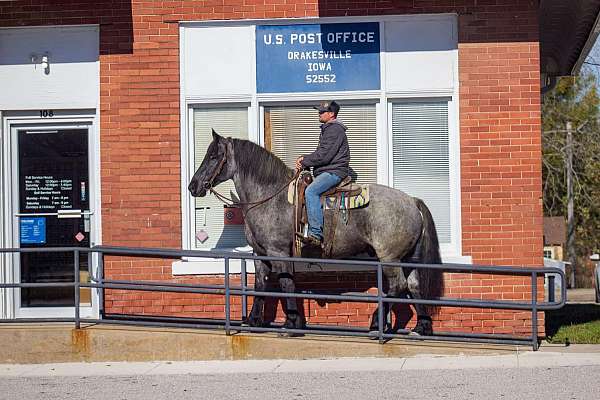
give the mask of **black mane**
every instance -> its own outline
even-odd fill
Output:
[[[236,165],[240,173],[244,176],[251,176],[259,184],[267,185],[291,179],[293,175],[291,169],[287,167],[282,160],[262,147],[248,140],[237,139],[233,139],[234,154]]]

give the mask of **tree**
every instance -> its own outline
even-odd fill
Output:
[[[580,76],[560,78],[554,88],[545,95],[542,109],[543,149],[543,178],[544,214],[548,216],[567,216],[568,195],[567,190],[568,153],[572,150],[572,164],[575,240],[575,254],[568,254],[569,260],[586,259],[592,251],[596,251],[600,244],[600,101],[595,74],[586,73]],[[572,146],[567,145],[567,125],[570,121],[572,128]]]

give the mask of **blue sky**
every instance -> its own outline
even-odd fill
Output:
[[[582,67],[582,72],[590,72],[594,73],[600,82],[600,73],[600,40],[596,40],[596,42],[590,53],[586,59],[586,61]],[[592,65],[597,64],[599,65]]]

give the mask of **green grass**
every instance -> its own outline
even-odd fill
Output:
[[[546,312],[546,332],[549,343],[596,344],[600,344],[600,305],[596,304],[567,304],[562,309]]]
[[[594,321],[590,322],[566,326],[561,326],[556,333],[550,338],[549,336],[548,341],[551,343],[562,343],[593,344],[600,344],[600,321]]]

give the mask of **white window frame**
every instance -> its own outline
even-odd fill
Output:
[[[444,262],[466,263],[472,263],[471,256],[466,257],[462,255],[461,215],[460,211],[461,203],[460,178],[460,145],[459,134],[460,130],[457,116],[457,105],[452,96],[443,97],[441,96],[434,97],[415,97],[411,99],[422,101],[447,101],[448,111],[448,130],[449,146],[448,150],[449,158],[450,223],[451,232],[450,233],[451,239],[450,243],[441,243],[440,245],[442,256]],[[406,97],[389,97],[387,104],[387,113],[388,117],[387,134],[389,143],[393,143],[392,118],[392,103],[408,100]],[[387,153],[388,168],[390,172],[387,185],[393,188],[393,146],[388,146]]]
[[[188,206],[187,210],[191,220],[188,226],[190,233],[187,237],[186,249],[197,250],[217,250],[251,252],[249,245],[242,248],[230,248],[224,247],[208,249],[201,249],[195,246],[195,237],[194,232],[197,232],[196,219],[192,217],[195,213],[195,206],[194,202],[190,197],[187,188],[188,184],[196,170],[194,149],[195,149],[194,109],[219,108],[224,108],[228,107],[235,108],[247,108],[248,116],[248,130],[250,133],[252,115],[251,106],[248,102],[230,101],[217,103],[212,102],[202,103],[194,103],[188,105],[188,150],[188,168],[187,172],[188,176],[185,188],[187,195]]]
[[[190,99],[184,102],[185,111],[180,114],[186,119],[182,119],[182,127],[185,127],[185,135],[181,140],[181,165],[186,167],[181,169],[182,209],[182,247],[186,249],[204,251],[214,250],[200,249],[196,248],[195,243],[195,204],[187,189],[196,168],[195,164],[194,145],[195,136],[194,123],[194,109],[198,108],[223,107],[248,107],[248,132],[249,140],[257,142],[257,136],[255,132],[253,120],[255,113],[253,109],[252,97],[246,96],[233,96],[229,98],[220,98],[210,97]],[[186,257],[172,263],[172,275],[220,274],[224,272],[224,261],[218,258],[190,257]],[[251,253],[252,249],[248,246],[243,248],[220,248],[217,250],[245,253]],[[237,273],[241,271],[241,264],[239,260],[230,260],[230,273]],[[247,261],[247,270],[253,273],[253,262]]]
[[[441,247],[443,262],[472,263],[471,256],[462,256],[461,213],[459,100],[458,49],[454,50],[455,54],[453,70],[455,83],[452,88],[417,92],[386,91],[386,71],[385,22],[407,21],[457,18],[456,13],[445,14],[339,17],[291,19],[249,20],[222,20],[195,22],[180,22],[180,48],[185,49],[185,29],[212,26],[232,26],[298,24],[380,22],[380,68],[381,86],[379,90],[331,92],[278,93],[270,94],[257,93],[255,83],[253,93],[240,93],[228,96],[185,96],[185,53],[180,50],[181,158],[182,171],[181,176],[182,214],[182,246],[187,249],[192,249],[194,237],[191,224],[193,203],[187,189],[194,167],[190,149],[193,144],[193,107],[200,105],[224,105],[236,103],[249,103],[249,140],[264,146],[264,105],[285,104],[295,105],[299,103],[316,102],[327,99],[374,102],[376,106],[377,136],[378,183],[391,186],[393,178],[392,174],[391,137],[391,116],[388,109],[392,100],[415,98],[448,99],[451,212],[451,243]],[[196,259],[178,261],[173,264],[173,274],[218,274],[223,272],[224,266],[223,260],[217,259]],[[256,52],[252,52],[249,62],[256,77]],[[239,263],[232,263],[231,272],[239,271]],[[455,38],[457,34],[457,22],[455,22]],[[254,267],[249,264],[249,272]]]

